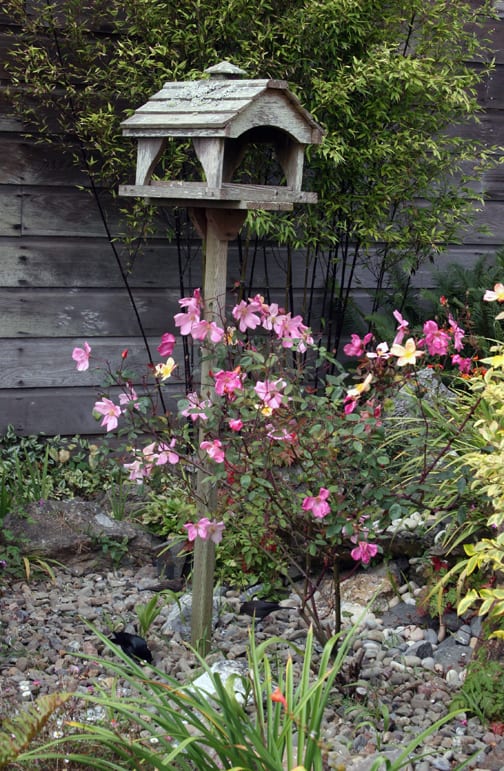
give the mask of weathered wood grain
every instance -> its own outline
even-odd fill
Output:
[[[0,305],[2,312],[0,319],[0,337],[17,338],[103,336],[135,336],[139,334],[139,328],[126,292],[121,290],[97,291],[75,289],[68,291],[53,289],[18,290],[14,289],[0,289]],[[158,335],[164,332],[169,319],[178,309],[178,294],[171,290],[141,290],[136,293],[136,302],[146,335]]]
[[[18,189],[14,186],[10,187],[0,187],[0,236],[20,236],[22,218],[21,213],[22,208],[21,195]]]
[[[124,288],[122,277],[111,245],[107,239],[90,238],[83,241],[78,238],[35,238],[21,237],[16,239],[0,238],[0,285],[6,288],[51,288]],[[137,253],[130,253],[118,240],[115,244],[122,267],[126,271],[129,287],[160,288],[169,287],[178,291],[181,284],[192,288],[201,284],[201,241],[189,242],[182,245],[179,261],[177,247],[165,241],[153,241],[139,247]],[[179,264],[182,272],[182,282],[179,271]]]
[[[58,147],[36,144],[35,142],[20,138],[17,133],[9,134],[0,134],[0,184],[63,186],[80,185],[89,185],[88,176],[75,165],[70,152]]]
[[[106,435],[104,430],[92,414],[93,405],[97,399],[96,389],[79,388],[10,390],[6,389],[0,391],[0,433],[4,432],[8,425],[12,425],[18,434],[23,435],[33,434],[60,435],[72,436],[76,434],[87,435]],[[173,405],[169,398],[170,389],[166,389],[166,403]]]
[[[2,363],[0,370],[0,389],[33,388],[101,387],[109,370],[115,372],[123,363],[127,370],[137,374],[132,382],[139,384],[145,377],[149,383],[152,379],[148,365],[150,356],[153,362],[157,363],[163,360],[157,350],[160,340],[160,336],[148,338],[150,355],[140,337],[106,338],[94,338],[89,336],[85,339],[91,347],[90,368],[84,372],[77,371],[76,364],[71,357],[74,347],[83,347],[84,338],[4,339],[0,339],[0,359]],[[180,337],[172,355],[179,364],[183,361],[183,350]],[[183,373],[180,367],[173,373],[173,388]],[[124,363],[121,355],[126,349],[128,353]],[[172,325],[172,333],[176,332]]]

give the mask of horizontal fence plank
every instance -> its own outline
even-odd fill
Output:
[[[17,239],[0,239],[0,286],[15,288],[125,288],[111,244],[105,239],[50,238],[44,239],[22,237]],[[130,256],[119,240],[115,242],[121,264],[127,272],[128,284],[133,288],[168,288],[179,291],[181,286],[191,289],[202,285],[202,241],[188,238],[181,243],[180,258],[176,245],[165,241],[152,241],[140,246],[137,254]],[[316,274],[312,276],[313,265],[300,250],[289,255],[287,249],[264,244],[239,250],[237,243],[230,243],[228,257],[228,284],[243,283],[247,287],[251,282],[262,290],[268,288],[283,290],[287,274],[292,275],[293,285],[303,287],[307,269],[310,283],[313,279],[316,285],[322,285],[327,265],[323,258],[318,260]]]
[[[76,434],[89,435],[106,435],[105,429],[100,427],[100,423],[92,415],[93,406],[97,398],[95,388],[76,388],[19,390],[0,390],[0,435],[11,424],[19,435],[38,434],[72,436]],[[172,408],[176,405],[174,399],[170,400],[170,388],[165,388],[165,403]]]
[[[89,185],[88,175],[81,171],[74,161],[70,152],[62,147],[36,143],[27,139],[23,139],[16,133],[8,134],[0,134],[0,184],[46,185],[51,186]]]
[[[21,229],[22,208],[21,197],[19,193],[13,188],[6,190],[0,187],[0,236],[19,236]]]
[[[4,92],[0,88],[0,137],[2,132],[23,132],[23,127],[22,122],[14,116],[12,107]]]
[[[141,338],[125,337],[112,339],[87,337],[86,341],[91,347],[90,365],[88,370],[83,372],[78,371],[72,356],[73,347],[83,347],[84,338],[51,338],[34,340],[10,339],[0,339],[0,359],[3,363],[0,372],[0,389],[93,386],[97,388],[103,385],[109,371],[116,372],[121,365],[136,375],[132,382],[138,384],[145,378],[152,381],[152,374],[148,365],[149,354]],[[180,337],[172,355],[179,366],[173,375],[173,383],[178,382],[183,375],[183,347]],[[150,354],[154,363],[163,361],[156,349],[160,342],[160,336],[148,338]],[[127,350],[127,356],[123,363],[121,354]]]
[[[0,289],[0,305],[2,312],[0,319],[0,337],[34,337],[129,336],[138,336],[139,328],[128,296],[125,291],[94,291],[74,289],[69,291],[39,289],[31,290]],[[177,312],[179,295],[175,291],[137,290],[135,298],[140,317],[147,335],[158,335],[165,331],[172,314]]]
[[[134,288],[145,287],[160,288],[171,287],[176,290],[180,285],[179,264],[182,272],[184,284],[192,287],[201,285],[201,242],[187,242],[181,247],[180,262],[176,246],[167,242],[152,242],[140,245],[137,252],[130,255],[127,249],[118,241],[112,246],[108,240],[93,238],[82,240],[71,237],[39,239],[21,237],[16,239],[0,238],[0,284],[4,287],[48,288],[53,287],[73,287],[120,288],[124,286],[121,273],[114,253],[116,249],[122,268],[126,271],[128,284]]]
[[[128,295],[122,291],[58,290],[21,290],[0,288],[0,305],[2,312],[0,319],[0,338],[83,337],[136,337],[140,334],[139,326]],[[146,336],[157,336],[167,332],[175,332],[173,315],[181,310],[178,304],[180,294],[172,290],[140,290],[135,291],[135,300]],[[294,305],[296,309],[302,308],[302,291],[293,289]],[[321,290],[314,292],[314,308],[317,309]],[[263,291],[264,287],[254,286],[253,292]],[[279,303],[286,303],[282,292],[278,299]],[[232,297],[227,297],[228,308],[233,302]],[[270,301],[276,301],[274,292]]]

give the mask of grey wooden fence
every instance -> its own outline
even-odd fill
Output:
[[[129,348],[132,363],[144,364],[147,358],[139,327],[96,203],[89,191],[76,188],[87,183],[72,164],[71,160],[54,149],[32,143],[23,137],[23,128],[11,113],[5,93],[8,77],[5,68],[5,52],[8,45],[7,28],[0,26],[0,433],[11,423],[19,433],[94,434],[99,431],[90,411],[101,379],[90,373],[77,373],[71,357],[72,348],[88,339],[97,357],[116,360],[122,349]],[[166,229],[161,218],[157,235],[151,239],[129,272],[129,282],[147,338],[154,352],[161,333],[174,330],[172,317],[180,294],[180,251],[164,237]],[[502,167],[486,175],[483,186],[489,200],[475,223],[488,225],[492,233],[483,235],[476,227],[465,236],[463,245],[451,247],[438,264],[456,261],[470,265],[481,254],[493,254],[504,242],[504,171]],[[490,143],[504,145],[504,17],[491,26],[496,62],[495,72],[479,97],[485,112],[476,133]],[[257,259],[253,287],[260,292],[268,283],[272,300],[283,302],[286,254],[279,250],[265,262]],[[186,289],[200,285],[199,259],[189,260],[185,250],[183,278]],[[237,248],[230,249],[229,286],[239,279],[241,268]],[[117,236],[122,228],[102,190],[101,197],[112,234]],[[302,287],[303,255],[293,261],[299,276],[294,285]],[[429,287],[430,273],[425,267],[416,276],[417,283]],[[200,245],[196,239],[187,248],[196,255]],[[366,279],[358,291],[364,303],[366,295]],[[123,269],[129,258],[118,246]],[[181,391],[184,384],[175,382],[170,388]]]

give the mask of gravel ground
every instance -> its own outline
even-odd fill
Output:
[[[344,768],[348,771],[368,771],[378,756],[393,758],[415,737],[448,712],[451,700],[463,682],[466,665],[479,632],[478,621],[455,629],[441,642],[439,632],[420,623],[415,607],[414,584],[399,588],[402,596],[392,598],[380,612],[367,614],[359,630],[346,666],[354,679],[350,697],[336,693],[334,705],[327,711],[323,735],[327,750],[327,768]],[[57,691],[88,691],[107,678],[101,642],[85,623],[87,619],[107,634],[121,626],[131,630],[136,618],[135,606],[148,602],[158,581],[154,566],[78,575],[78,571],[57,570],[54,584],[46,577],[24,581],[5,582],[0,589],[0,715],[12,715],[39,694]],[[447,771],[476,753],[467,768],[482,771],[504,771],[504,738],[471,716],[459,716],[425,739],[414,753],[427,756],[410,761],[410,771]],[[183,682],[193,677],[199,666],[185,644],[184,624],[173,620],[173,606],[165,606],[149,631],[148,641],[156,667]],[[245,660],[250,619],[238,613],[243,596],[230,590],[222,595],[210,662],[223,657],[234,660]],[[256,627],[258,641],[278,634],[301,645],[307,630],[296,609],[281,608]],[[360,606],[347,602],[348,614],[360,612]],[[100,716],[85,708],[84,719],[95,720]],[[345,595],[351,598],[353,589],[351,579],[346,584]],[[74,654],[83,652],[93,658],[86,662]],[[57,720],[49,728],[54,733],[60,730]]]

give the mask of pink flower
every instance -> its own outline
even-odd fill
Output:
[[[261,400],[263,401],[264,405],[272,410],[278,409],[283,402],[284,396],[280,391],[286,387],[286,382],[281,379],[274,381],[258,381],[254,387],[254,390]]]
[[[211,407],[211,402],[208,400],[204,400],[200,401],[198,394],[194,392],[189,392],[186,397],[188,404],[185,409],[181,410],[180,414],[185,417],[190,417],[193,422],[200,418],[205,421],[208,420],[208,416],[205,411]]]
[[[212,441],[203,441],[200,445],[200,449],[205,450],[209,457],[217,463],[223,463],[225,459],[225,454],[222,448],[222,444],[220,440],[215,439]]]
[[[190,310],[194,310],[199,313],[203,307],[203,302],[201,296],[201,290],[198,288],[194,290],[192,297],[187,297],[179,299],[179,305]]]
[[[463,374],[467,374],[471,371],[472,363],[471,358],[466,358],[462,357],[458,354],[454,354],[452,357],[451,362],[453,365],[458,367],[459,371]]]
[[[353,413],[357,405],[358,398],[355,396],[347,394],[344,399],[344,414],[347,415]]]
[[[401,314],[398,310],[394,310],[393,315],[398,323],[396,330],[396,335],[393,341],[393,344],[401,345],[409,326],[409,322],[404,319]]]
[[[457,323],[450,314],[448,319],[451,330],[453,335],[454,343],[454,347],[457,352],[461,351],[463,347],[463,338],[466,331],[459,327]]]
[[[86,371],[89,367],[89,361],[91,350],[92,350],[88,343],[85,340],[84,344],[84,348],[75,347],[72,352],[72,356],[73,360],[77,362],[77,371]]]
[[[267,436],[271,440],[284,442],[288,444],[294,444],[297,440],[297,435],[295,431],[289,431],[284,427],[275,429],[271,424],[265,428],[269,429]]]
[[[282,320],[281,318],[285,312],[280,310],[278,304],[273,303],[268,306],[264,306],[264,314],[262,322],[263,328],[269,331],[274,330],[279,336],[282,329]]]
[[[176,343],[176,339],[174,335],[170,333],[164,333],[162,336],[160,345],[156,348],[162,358],[170,357],[173,352]]]
[[[159,444],[157,448],[158,452],[156,460],[156,465],[163,465],[167,463],[172,465],[176,465],[179,461],[179,455],[174,449],[176,443],[176,439],[172,438],[169,445],[163,443]]]
[[[343,349],[345,354],[348,356],[360,356],[363,354],[368,343],[372,340],[373,336],[371,333],[367,333],[362,339],[356,334],[351,334],[351,342],[345,345]]]
[[[191,334],[192,327],[200,321],[202,302],[200,291],[201,290],[195,289],[192,297],[181,298],[178,302],[181,307],[186,308],[186,312],[174,315],[175,325],[180,328],[181,335],[186,335]]]
[[[232,431],[239,432],[243,427],[243,421],[240,419],[230,419],[228,423],[229,426]]]
[[[439,328],[437,323],[432,320],[427,320],[423,326],[423,330],[425,337],[425,344],[431,356],[445,356],[448,352],[450,339],[448,333]]]
[[[307,346],[313,343],[310,329],[302,323],[302,317],[299,315],[292,317],[290,313],[284,313],[275,320],[274,328],[277,335],[282,341],[282,347],[287,348],[294,348],[302,353],[306,351]]]
[[[243,299],[239,304],[234,307],[232,311],[233,318],[239,323],[239,328],[241,332],[245,332],[248,328],[254,330],[259,325],[261,320],[259,315],[256,314],[262,310],[262,306],[260,302],[256,300],[249,300],[248,304]]]
[[[221,342],[224,337],[225,333],[224,329],[218,327],[216,323],[208,321],[204,319],[193,324],[190,333],[193,339],[202,341],[208,338],[214,344]]]
[[[222,538],[222,534],[225,527],[224,523],[215,521],[210,521],[207,517],[203,517],[196,523],[188,523],[183,526],[187,531],[189,541],[194,541],[197,537],[201,537],[204,540],[210,540],[217,544],[221,542]]]
[[[246,376],[244,372],[242,375],[240,365],[231,371],[225,371],[221,370],[214,374],[215,386],[216,393],[221,396],[227,396],[231,402],[235,397],[235,391],[243,389],[243,381]]]
[[[124,463],[123,466],[129,473],[129,480],[138,482],[136,484],[143,484],[144,478],[149,476],[152,469],[151,465],[145,466],[140,460],[136,460],[129,463]]]
[[[191,334],[192,329],[195,324],[199,323],[200,319],[199,311],[191,310],[185,313],[179,313],[174,316],[175,325],[180,328],[180,333],[185,336]]]
[[[351,551],[351,557],[356,561],[362,561],[363,564],[368,564],[372,558],[377,554],[378,550],[378,545],[366,542],[357,542],[357,546]]]
[[[129,404],[132,403],[135,408],[139,410],[140,406],[137,394],[135,390],[131,385],[127,385],[125,391],[119,395],[119,402],[122,408],[122,413],[126,412]]]
[[[302,508],[305,511],[311,511],[313,516],[317,518],[323,518],[330,513],[330,507],[327,501],[330,493],[328,489],[321,487],[317,496],[308,496],[303,499]]]
[[[101,401],[97,401],[94,406],[94,412],[104,416],[100,426],[105,426],[107,431],[111,431],[118,427],[118,418],[121,414],[121,408],[113,403],[110,399],[104,397]]]

